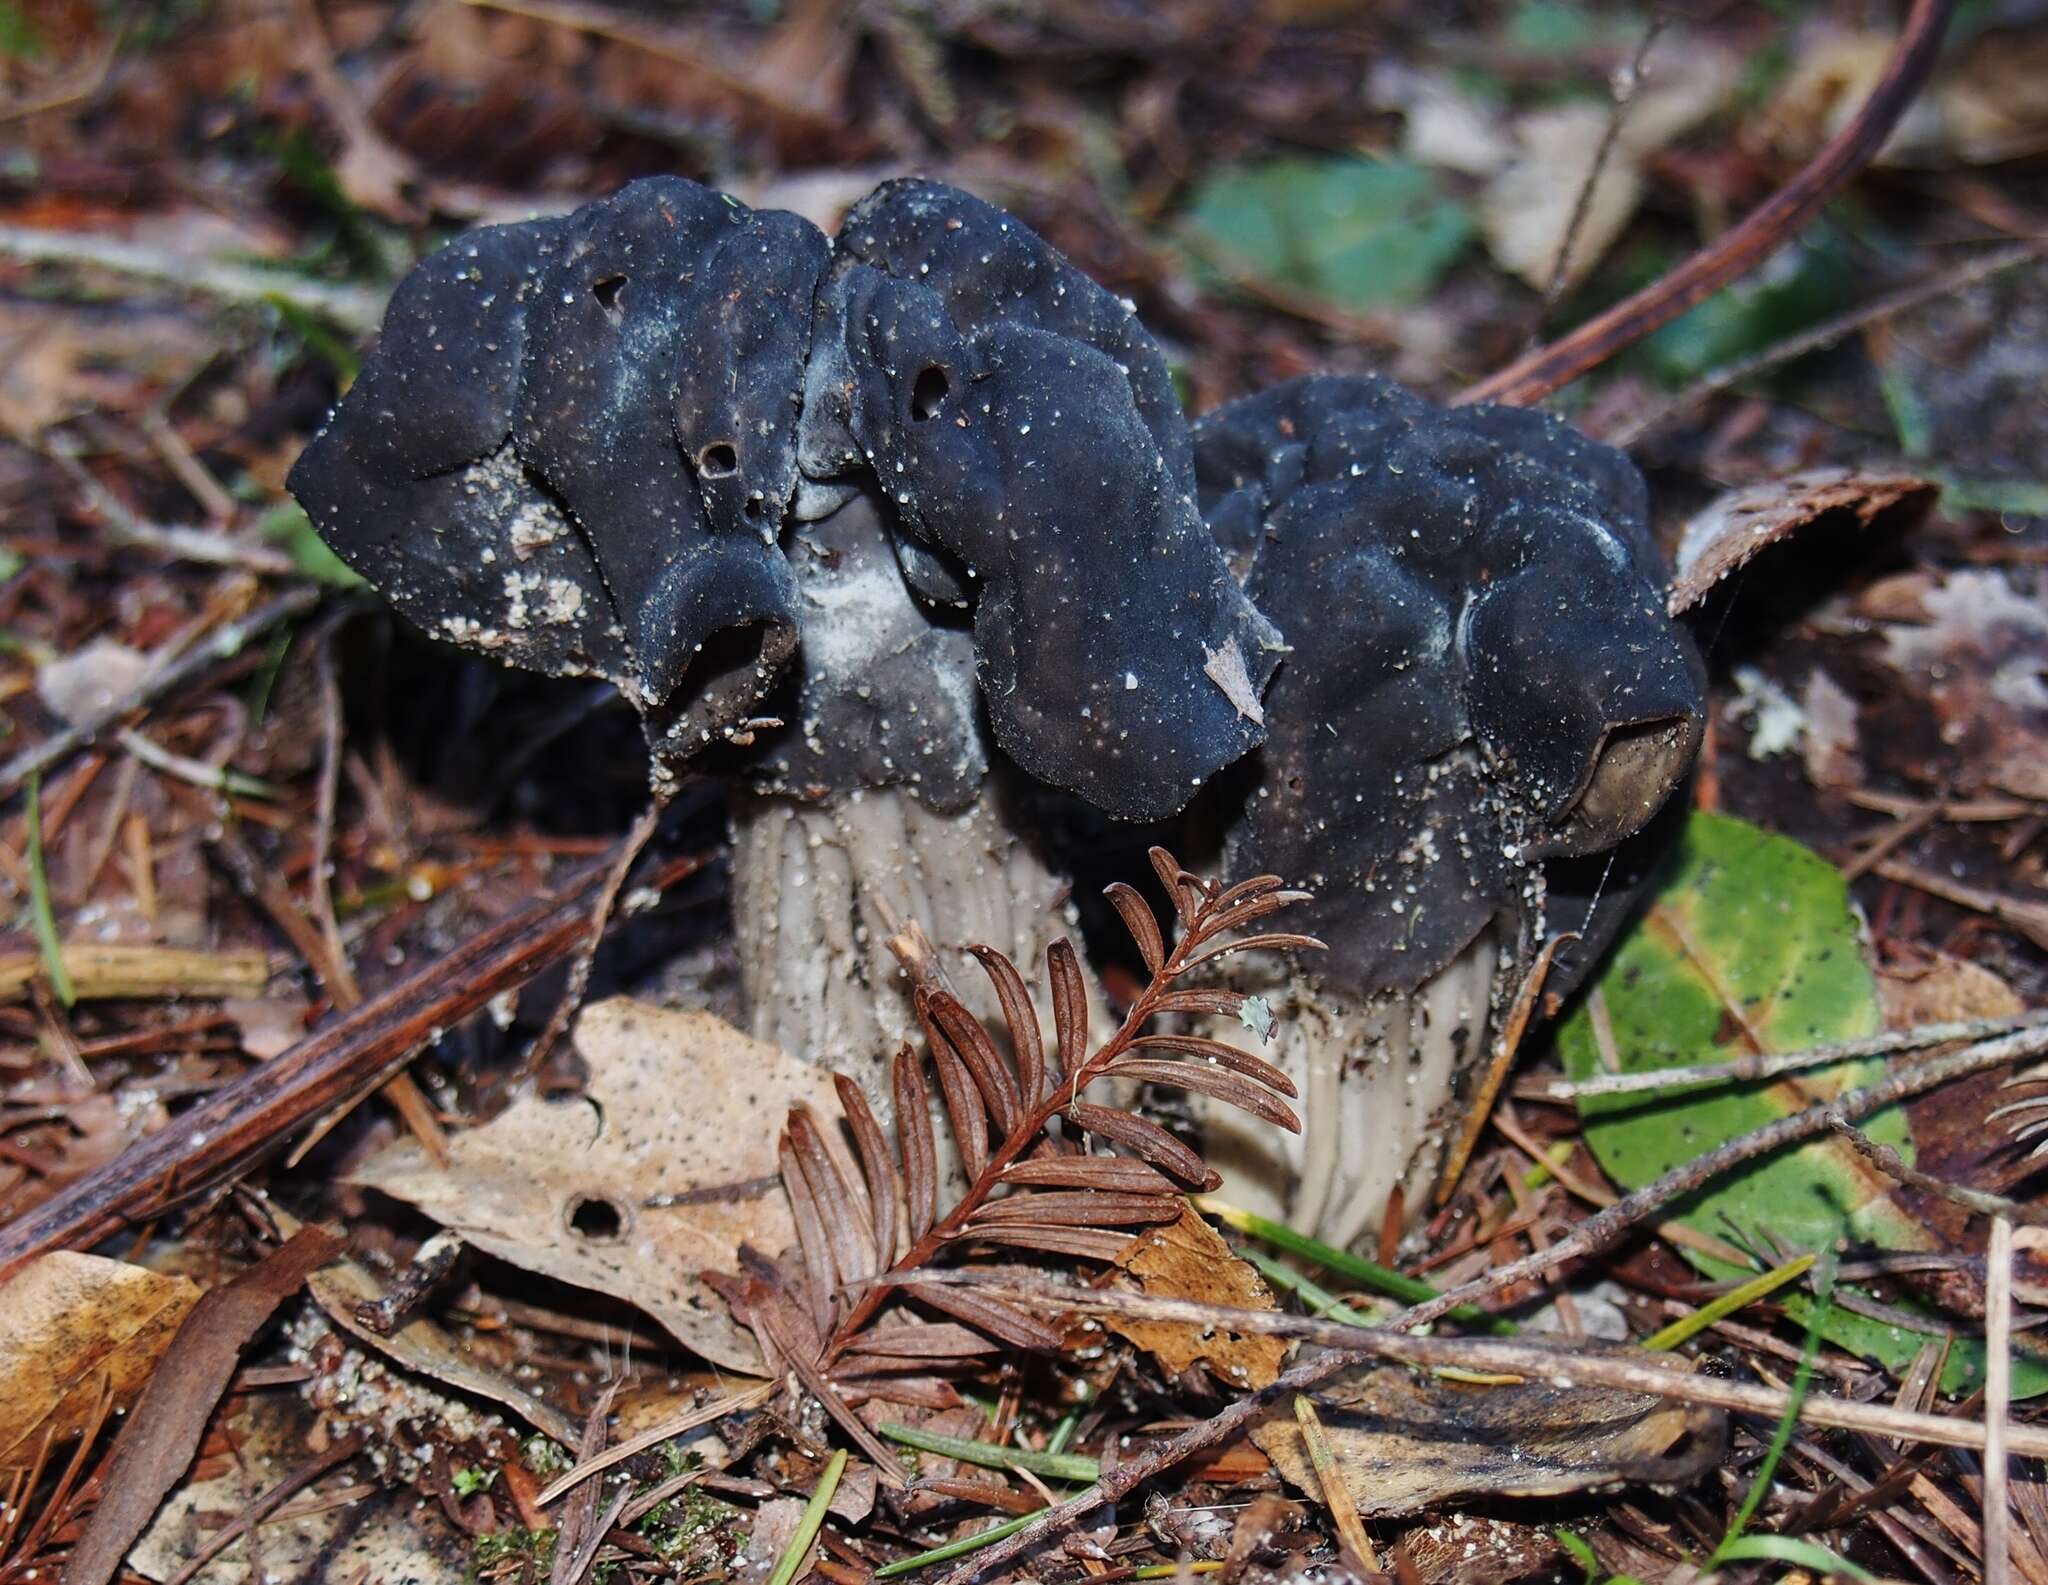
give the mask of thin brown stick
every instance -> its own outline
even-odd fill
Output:
[[[207,1096],[163,1129],[0,1230],[0,1281],[38,1254],[61,1248],[86,1248],[222,1183],[229,1182],[281,1147],[300,1128],[349,1097],[366,1094],[408,1061],[419,1046],[556,962],[585,938],[593,899],[609,866],[599,863],[571,876],[561,890],[455,948],[278,1057]],[[672,861],[649,877],[649,885],[665,888],[702,869],[709,857],[699,854]]]
[[[1114,1289],[1100,1289],[995,1271],[956,1270],[940,1274],[940,1280],[1001,1295],[1011,1301],[1072,1314],[1110,1316],[1214,1328],[1221,1331],[1293,1338],[1329,1349],[1348,1367],[1370,1357],[1427,1369],[1458,1369],[1514,1376],[1565,1386],[1588,1385],[1775,1417],[1783,1415],[1791,1404],[1789,1391],[1707,1376],[1645,1354],[1595,1354],[1565,1342],[1490,1337],[1421,1337],[1394,1326],[1361,1327],[1323,1318],[1269,1310],[1252,1310]],[[1801,1403],[1799,1418],[1806,1423],[1982,1452],[1987,1445],[1988,1423],[1817,1393]],[[2008,1451],[2025,1456],[2048,1455],[2048,1427],[2006,1426]]]
[[[2032,1226],[2048,1227],[2048,1210],[2021,1204],[2006,1197],[1948,1182],[1907,1164],[1895,1149],[1880,1143],[1844,1120],[1833,1123],[1834,1131],[1885,1176],[1978,1214]]]
[[[0,767],[0,799],[14,795],[30,775],[47,770],[89,745],[116,724],[204,677],[217,666],[233,661],[253,641],[278,626],[314,608],[322,597],[318,589],[310,586],[289,590],[238,621],[227,623],[176,660],[151,669],[135,688],[92,712],[88,717],[24,750]]]
[[[359,1431],[342,1438],[278,1481],[243,1508],[230,1523],[215,1534],[167,1584],[185,1585],[215,1557],[267,1517],[297,1491],[361,1452],[366,1442],[365,1434]]]
[[[1750,355],[1714,369],[1642,417],[1603,430],[1601,438],[1615,447],[1628,448],[1701,402],[1730,387],[1816,351],[1828,349],[1869,326],[1925,303],[1951,294],[2048,252],[2048,237],[1995,248],[1939,272],[1925,280],[1885,294]]]
[[[1793,179],[1730,230],[1657,281],[1554,342],[1527,355],[1460,394],[1459,400],[1529,405],[1548,396],[1683,313],[1754,268],[1796,234],[1876,153],[1933,70],[1952,7],[1951,0],[1914,0],[1887,70],[1852,120]]]
[[[592,913],[590,927],[572,962],[566,985],[547,1022],[522,1058],[518,1078],[525,1079],[537,1070],[567,1028],[583,1001],[598,952],[630,868],[653,836],[668,805],[665,797],[655,797],[648,803],[620,843],[606,870],[604,884]]]
[[[1409,1327],[1433,1322],[1461,1303],[1472,1302],[1523,1280],[1536,1278],[1544,1268],[1592,1254],[1613,1244],[1663,1206],[1743,1163],[1828,1131],[1836,1118],[1852,1121],[1957,1078],[2048,1052],[2048,1029],[2026,1029],[1905,1068],[1881,1081],[1818,1104],[1712,1149],[1580,1223],[1552,1249],[1493,1268],[1479,1278],[1403,1312],[1395,1321]]]
[[[1548,1250],[1494,1269],[1483,1277],[1389,1318],[1388,1334],[1435,1319],[1445,1311],[1536,1275],[1544,1268],[1604,1247],[1667,1203],[1719,1173],[1825,1130],[1831,1116],[1860,1117],[1945,1082],[2048,1050],[2048,1031],[2023,1030],[1911,1067],[1883,1082],[1779,1121],[1689,1163],[1581,1224],[1571,1237]],[[981,1551],[945,1579],[944,1585],[960,1585],[1015,1558],[1051,1534],[1183,1460],[1221,1444],[1281,1394],[1307,1389],[1355,1363],[1358,1356],[1339,1348],[1289,1368],[1267,1388],[1238,1400],[1208,1419],[1120,1464],[1086,1491],[1048,1511],[1014,1535]],[[1783,1412],[1782,1394],[1773,1403],[1746,1401],[1727,1405],[1773,1415]],[[1701,1378],[1688,1376],[1687,1396],[1701,1397]],[[2029,1431],[2025,1435],[2048,1449],[2048,1433]],[[1411,1343],[1442,1346],[1444,1339],[1410,1339]],[[1935,1422],[1940,1432],[1959,1422]],[[1742,1387],[1744,1395],[1765,1391]]]
[[[1629,1073],[1609,1073],[1578,1081],[1562,1080],[1517,1089],[1517,1099],[1564,1100],[1774,1078],[1782,1073],[1959,1041],[1977,1041],[2048,1024],[2048,1009],[2036,1009],[2015,1016],[1933,1023],[1859,1039],[1820,1045],[1796,1052],[1744,1057],[1726,1062]]]

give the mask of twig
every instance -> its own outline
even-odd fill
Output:
[[[562,958],[585,937],[592,900],[607,866],[600,863],[572,875],[560,891],[455,948],[279,1056],[213,1092],[161,1130],[0,1230],[0,1281],[38,1254],[61,1248],[86,1248],[216,1185],[231,1181],[279,1148],[299,1129],[348,1097],[366,1094],[409,1061],[418,1047]],[[649,877],[649,885],[667,887],[704,867],[706,855],[674,859]]]
[[[1457,1304],[1479,1299],[1567,1259],[1594,1252],[1666,1203],[1735,1165],[1819,1133],[1833,1116],[1860,1117],[1947,1081],[2048,1050],[2048,1032],[2023,1030],[1918,1065],[1875,1085],[1781,1120],[1685,1165],[1578,1226],[1566,1240],[1390,1318],[1385,1332],[1365,1333],[1383,1355],[1431,1365],[1439,1360],[1385,1352],[1385,1337],[1439,1317]],[[1359,1355],[1336,1350],[1290,1367],[1267,1388],[1230,1404],[1218,1414],[1120,1464],[1088,1490],[1049,1510],[948,1577],[944,1585],[960,1585],[1024,1552],[1050,1533],[1123,1495],[1174,1464],[1224,1442],[1279,1394],[1303,1390],[1354,1364]],[[1690,1375],[1680,1396],[1773,1415],[1783,1411],[1785,1395],[1723,1382],[1710,1384],[1721,1398],[1707,1399],[1708,1382]],[[1887,1418],[1881,1432],[1940,1440],[1977,1435],[1949,1445],[1982,1446],[1982,1426],[1914,1414],[1910,1430]],[[1896,1416],[1905,1412],[1863,1405],[1845,1405],[1862,1429],[1865,1415]],[[1444,1348],[1453,1345],[1444,1339],[1401,1338],[1401,1347]],[[1275,1312],[1246,1312],[1244,1326],[1256,1330]],[[1573,1361],[1578,1380],[1597,1381],[1584,1361]],[[2026,1429],[2024,1435],[2048,1450],[2048,1434]],[[1496,1342],[1488,1338],[1454,1340],[1459,1348]],[[958,1274],[925,1273],[926,1279],[958,1281]],[[1555,1360],[1537,1366],[1538,1375],[1556,1374]],[[1593,1361],[1590,1368],[1603,1373],[1610,1362]],[[1471,1356],[1440,1362],[1470,1365]],[[1808,1400],[1831,1407],[1843,1400]]]
[[[268,270],[216,260],[200,259],[90,233],[51,231],[11,224],[0,224],[0,254],[24,261],[95,267],[153,281],[234,304],[261,304],[277,299],[326,318],[354,334],[365,335],[378,328],[388,296],[386,292],[314,280],[283,270]]]
[[[1999,1195],[1951,1183],[1908,1165],[1897,1151],[1870,1138],[1866,1133],[1843,1120],[1833,1123],[1834,1131],[1884,1175],[1980,1215],[2048,1228],[2048,1209],[2027,1206]]]
[[[0,767],[0,799],[12,796],[31,774],[43,772],[94,742],[98,736],[122,720],[198,680],[217,665],[232,660],[256,638],[315,607],[323,595],[315,586],[291,589],[245,617],[225,625],[172,662],[150,668],[133,689],[79,721],[20,753]]]
[[[1962,289],[2048,252],[2048,237],[1996,248],[1939,272],[1924,281],[1891,292],[1830,318],[1803,332],[1713,370],[1647,414],[1608,429],[1601,438],[1615,447],[1627,448],[1706,399],[1741,382],[1816,351],[1825,350],[1870,325]]]
[[[666,797],[653,797],[621,841],[609,865],[587,935],[571,963],[565,986],[546,1024],[523,1055],[515,1082],[523,1081],[537,1071],[582,1005],[594,964],[619,895],[631,867],[654,834],[668,805]]]
[[[535,1499],[536,1506],[546,1507],[590,1477],[642,1451],[722,1417],[766,1403],[778,1388],[776,1383],[768,1382],[724,1395],[662,1421],[629,1438],[583,1460],[551,1482]]]
[[[1562,298],[1570,277],[1570,263],[1590,211],[1595,191],[1606,170],[1627,115],[1640,88],[1647,58],[1664,29],[1666,20],[1660,13],[1651,17],[1633,57],[1611,80],[1612,102],[1606,126],[1591,163],[1579,187],[1568,223],[1560,242],[1529,339],[1530,348],[1537,346],[1544,326]]]
[[[1878,876],[1927,893],[1961,908],[1984,914],[2023,936],[2048,951],[2048,904],[1991,892],[1897,860],[1885,860],[1874,867]]]
[[[2008,1457],[2011,1378],[2012,1273],[2014,1246],[2012,1222],[2002,1215],[1993,1219],[1987,1254],[1986,1293],[1986,1369],[1984,1404],[1986,1434],[1983,1453],[1982,1499],[1983,1585],[2009,1585],[2012,1561]]]
[[[1928,1024],[1850,1041],[1829,1043],[1790,1053],[1755,1055],[1723,1062],[1632,1073],[1604,1074],[1580,1081],[1561,1080],[1517,1090],[1520,1099],[1566,1100],[1772,1078],[1787,1072],[1964,1040],[1975,1041],[2048,1025],[2048,1009],[2036,1009],[2014,1016]]]
[[[231,1522],[215,1534],[167,1584],[185,1585],[215,1557],[268,1516],[297,1491],[361,1452],[367,1438],[360,1431],[340,1439],[274,1484],[244,1507]]]
[[[1460,402],[1495,401],[1524,406],[1543,399],[1750,271],[1799,231],[1876,153],[1933,69],[1952,8],[1952,0],[1915,0],[1885,73],[1851,121],[1792,180],[1724,234],[1657,281],[1558,340],[1527,355],[1459,395]]]
[[[1395,1320],[1410,1327],[1436,1320],[1457,1303],[1472,1302],[1525,1279],[1534,1279],[1544,1268],[1599,1252],[1665,1205],[1739,1165],[1827,1131],[1836,1119],[1856,1120],[1913,1095],[1967,1075],[2048,1052],[2048,1029],[2028,1028],[1907,1067],[1876,1083],[1811,1106],[1707,1152],[1582,1222],[1550,1250],[1493,1268],[1481,1277],[1413,1307]]]

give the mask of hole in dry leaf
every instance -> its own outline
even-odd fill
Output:
[[[565,1218],[568,1229],[580,1237],[595,1242],[613,1241],[622,1237],[630,1224],[630,1219],[624,1208],[615,1201],[597,1196],[578,1196],[570,1202]]]

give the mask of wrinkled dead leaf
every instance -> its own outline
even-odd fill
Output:
[[[2048,41],[2037,32],[1990,31],[1948,54],[1930,86],[1909,109],[1874,159],[1878,165],[1920,168],[2003,161],[2048,147]],[[1788,158],[1804,160],[1847,123],[1887,68],[1896,43],[1891,34],[1823,25],[1809,32],[1800,47],[1796,64],[1759,119],[1759,137]]]
[[[2048,652],[2048,594],[2021,594],[2002,570],[1964,568],[1950,573],[1921,599],[1930,619],[1925,625],[1893,625],[1887,628],[1884,658],[1931,707],[1944,744],[1955,752],[1943,762],[1956,774],[2025,798],[2048,799],[2048,677],[2044,677],[2042,659]]]
[[[1222,648],[1212,651],[1205,649],[1204,673],[1223,693],[1238,715],[1262,725],[1265,719],[1259,695],[1251,683],[1243,655],[1236,639],[1232,637]]]
[[[1863,786],[1868,775],[1859,750],[1858,711],[1855,699],[1818,666],[1810,673],[1799,702],[1805,724],[1804,759],[1807,776],[1816,787],[1845,788]]]
[[[1236,1308],[1274,1309],[1277,1301],[1259,1272],[1232,1253],[1224,1239],[1190,1206],[1184,1205],[1178,1222],[1144,1230],[1132,1239],[1119,1263],[1141,1292],[1157,1297],[1183,1298]],[[1238,1387],[1263,1388],[1276,1377],[1288,1349],[1285,1338],[1253,1334],[1245,1335],[1182,1323],[1106,1317],[1104,1325],[1153,1355],[1168,1374],[1175,1376],[1200,1363],[1222,1379]]]
[[[1519,153],[1484,189],[1478,201],[1479,226],[1496,263],[1541,291],[1558,271],[1559,256],[1570,233],[1571,251],[1563,276],[1567,286],[1583,278],[1625,229],[1643,195],[1642,162],[1718,109],[1735,87],[1739,73],[1734,57],[1694,37],[1662,39],[1650,59],[1645,82],[1627,105],[1603,164],[1598,162],[1613,118],[1610,107],[1583,103],[1546,106],[1526,113],[1514,127]],[[1588,195],[1584,190],[1597,162],[1601,172]]]
[[[1717,583],[1751,560],[1759,552],[1825,516],[1841,512],[1852,513],[1864,528],[1895,508],[1917,513],[1933,503],[1939,487],[1932,481],[1912,474],[1852,467],[1833,467],[1805,471],[1780,480],[1739,487],[1721,495],[1689,520],[1682,532],[1667,606],[1674,616],[1699,604]]]
[[[1458,1513],[1433,1524],[1412,1528],[1401,1536],[1401,1545],[1415,1572],[1417,1585],[1500,1585],[1543,1577],[1561,1557],[1564,1550],[1551,1527],[1518,1523],[1482,1515]]]
[[[457,1339],[427,1318],[416,1319],[389,1336],[381,1336],[355,1319],[354,1306],[382,1298],[382,1289],[366,1269],[345,1258],[309,1278],[308,1289],[332,1322],[368,1349],[384,1355],[397,1364],[455,1390],[498,1403],[558,1442],[573,1447],[580,1433],[575,1421],[470,1354]]]
[[[1363,1517],[1416,1513],[1459,1496],[1545,1496],[1580,1490],[1614,1481],[1682,1481],[1694,1477],[1719,1455],[1721,1416],[1703,1407],[1597,1387],[1561,1387],[1535,1381],[1503,1386],[1463,1386],[1395,1367],[1360,1367],[1336,1378],[1317,1393],[1317,1409],[1347,1487]],[[1320,1491],[1291,1408],[1282,1404],[1256,1421],[1250,1435],[1292,1484],[1313,1495]],[[1689,1434],[1693,1445],[1668,1458],[1669,1451]]]
[[[88,1254],[56,1252],[38,1258],[0,1288],[0,1471],[33,1465],[48,1436],[58,1445],[80,1432],[109,1388],[116,1413],[127,1408],[140,1391],[201,1291],[193,1282]]]
[[[409,1585],[463,1585],[475,1579],[468,1548],[436,1508],[404,1483],[364,1482],[364,1464],[345,1465],[290,1501],[296,1515],[288,1522],[266,1522],[258,1533],[255,1558],[247,1535],[230,1543],[195,1576],[195,1585],[323,1585],[330,1581],[402,1581]],[[172,1580],[217,1536],[223,1524],[306,1465],[320,1413],[294,1393],[249,1393],[235,1404],[226,1428],[236,1450],[215,1475],[185,1482],[170,1496],[125,1560],[127,1568],[160,1585]],[[360,1487],[347,1501],[326,1507],[318,1500],[338,1489]]]
[[[618,998],[591,1007],[579,1019],[573,1039],[590,1072],[584,1094],[555,1102],[523,1097],[492,1122],[451,1138],[449,1165],[441,1170],[411,1140],[396,1144],[367,1163],[349,1180],[409,1202],[482,1249],[529,1270],[622,1299],[648,1312],[686,1346],[723,1366],[758,1369],[762,1361],[753,1341],[697,1276],[702,1270],[734,1271],[742,1242],[776,1252],[794,1240],[794,1226],[776,1175],[775,1139],[792,1104],[806,1103],[823,1118],[839,1116],[830,1077],[700,1011],[670,1011]]]

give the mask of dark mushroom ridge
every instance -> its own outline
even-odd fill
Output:
[[[792,517],[815,518],[860,490],[874,491],[904,575],[920,597],[971,611],[978,679],[999,744],[1025,769],[1123,818],[1163,817],[1263,737],[1257,699],[1280,645],[1218,558],[1197,511],[1190,439],[1159,352],[1133,314],[1010,215],[935,183],[892,182],[855,209],[835,244],[801,218],[749,208],[681,178],[652,178],[560,219],[475,231],[424,262],[400,286],[364,374],[295,466],[290,485],[335,550],[429,632],[523,666],[610,678],[644,715],[663,771],[749,718],[795,646],[799,610],[786,542]]]
[[[1402,1182],[1420,1212],[1448,1112],[1489,1046],[1491,1014],[1547,933],[1581,925],[1548,912],[1545,860],[1609,850],[1646,824],[1688,773],[1703,728],[1702,669],[1687,636],[1664,614],[1663,569],[1647,531],[1644,482],[1626,459],[1545,414],[1495,407],[1440,409],[1382,378],[1324,377],[1299,381],[1221,409],[1195,427],[1204,514],[1255,603],[1289,634],[1290,648],[1265,696],[1269,733],[1229,843],[1232,873],[1277,872],[1317,894],[1297,917],[1331,949],[1297,965],[1292,1058],[1306,1068],[1309,1119],[1295,1212],[1346,1242],[1375,1229],[1388,1192]],[[1318,1111],[1340,1125],[1318,1135]]]
[[[893,515],[911,579],[928,598],[972,598],[985,697],[999,745],[1025,769],[1121,818],[1158,818],[1180,809],[1202,783],[1262,740],[1257,696],[1277,657],[1278,638],[1224,569],[1197,511],[1189,434],[1160,352],[1129,306],[1082,274],[1016,219],[969,196],[925,181],[888,183],[854,209],[841,230],[831,283],[821,295],[807,402],[804,471],[817,480],[869,469]]]

